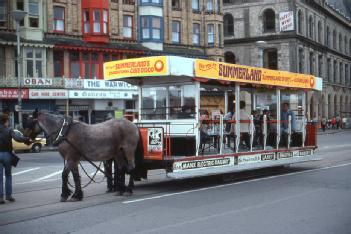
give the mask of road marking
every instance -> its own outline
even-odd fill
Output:
[[[342,167],[351,165],[351,163],[345,163],[347,164],[343,164],[332,166],[321,168],[308,170],[304,171],[296,172],[280,175],[271,176],[267,177],[254,179],[245,181],[231,183],[227,184],[208,187],[198,189],[190,190],[179,192],[166,194],[150,197],[132,200],[130,200],[122,202],[122,203],[126,204],[140,202],[148,200],[152,200],[160,198],[168,197],[173,196],[185,194],[196,192],[209,190],[218,188],[222,188],[234,185],[238,185],[243,184],[265,180],[273,179],[283,177],[294,175],[307,173],[320,171],[329,169]]]
[[[35,167],[37,168],[33,168],[26,170],[18,172],[12,174],[13,176],[22,174],[28,172],[40,169],[40,167]]]
[[[346,144],[342,145],[337,145],[327,146],[319,147],[318,149],[324,150],[329,149],[340,148],[351,147],[351,144]]]
[[[166,225],[156,228],[143,231],[137,232],[138,234],[149,233],[164,233],[160,230],[170,230],[170,228],[182,227],[182,226],[196,223],[209,220],[213,220],[214,218],[218,218],[218,217],[231,215],[248,211],[261,208],[279,203],[306,196],[320,191],[324,189],[321,188],[320,189],[316,189],[306,192],[286,197],[272,201],[258,204],[250,206],[224,212],[192,219],[182,222]]]
[[[54,176],[62,173],[62,170],[58,170],[60,171],[57,171],[48,175],[47,174],[46,176],[30,181],[34,183],[37,182],[45,180]]]

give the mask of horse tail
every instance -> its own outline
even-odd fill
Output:
[[[142,178],[146,179],[147,177],[147,169],[145,168],[144,161],[144,151],[142,139],[140,130],[138,127],[138,133],[139,137],[137,145],[135,152],[135,179],[139,179]]]

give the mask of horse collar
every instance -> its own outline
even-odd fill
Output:
[[[69,129],[72,122],[72,120],[70,118],[64,117],[62,125],[57,136],[53,142],[52,144],[55,146],[57,146],[64,140],[66,135],[67,135]]]

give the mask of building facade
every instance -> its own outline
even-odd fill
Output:
[[[161,55],[175,55],[206,58],[220,61],[223,57],[223,27],[222,0],[193,0],[189,1],[173,0],[70,0],[0,0],[0,82],[1,94],[0,109],[10,111],[16,120],[15,106],[17,102],[17,76],[23,77],[23,111],[30,111],[37,107],[41,109],[60,110],[63,106],[70,106],[74,112],[84,117],[85,121],[91,120],[93,114],[99,111],[115,109],[134,109],[137,98],[128,94],[126,99],[117,100],[85,98],[81,95],[70,98],[70,91],[80,93],[81,89],[88,89],[92,88],[75,80],[103,79],[103,63],[107,61],[146,56]],[[14,10],[26,11],[27,15],[20,23],[21,55],[18,60],[16,56],[16,29],[12,14]],[[68,96],[58,99],[51,97],[50,99],[36,98],[31,95],[32,90],[38,91],[42,89],[53,89],[57,91],[68,90]],[[17,68],[17,59],[22,72],[18,75]],[[112,99],[117,96],[105,94]],[[95,91],[100,87],[93,87]]]
[[[322,92],[309,93],[307,99],[307,112],[310,118],[324,117],[331,118],[351,111],[351,0],[294,0],[290,1],[262,0],[245,1],[241,0],[224,0],[224,15],[225,61],[229,62],[254,66],[261,66],[272,69],[287,70],[287,71],[310,74],[323,78],[324,86]]]

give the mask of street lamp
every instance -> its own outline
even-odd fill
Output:
[[[259,55],[259,60],[257,66],[259,67],[263,67],[263,51],[267,43],[266,41],[258,41],[255,43],[258,48],[259,48],[259,52],[258,57]]]
[[[20,27],[20,23],[24,18],[26,16],[27,12],[19,10],[14,10],[12,13],[12,17],[16,22],[16,26],[17,46],[17,69],[18,77],[17,75],[18,83],[18,115],[19,127],[22,127],[22,78],[21,74],[20,57],[21,53],[20,52],[20,33],[19,29]]]

